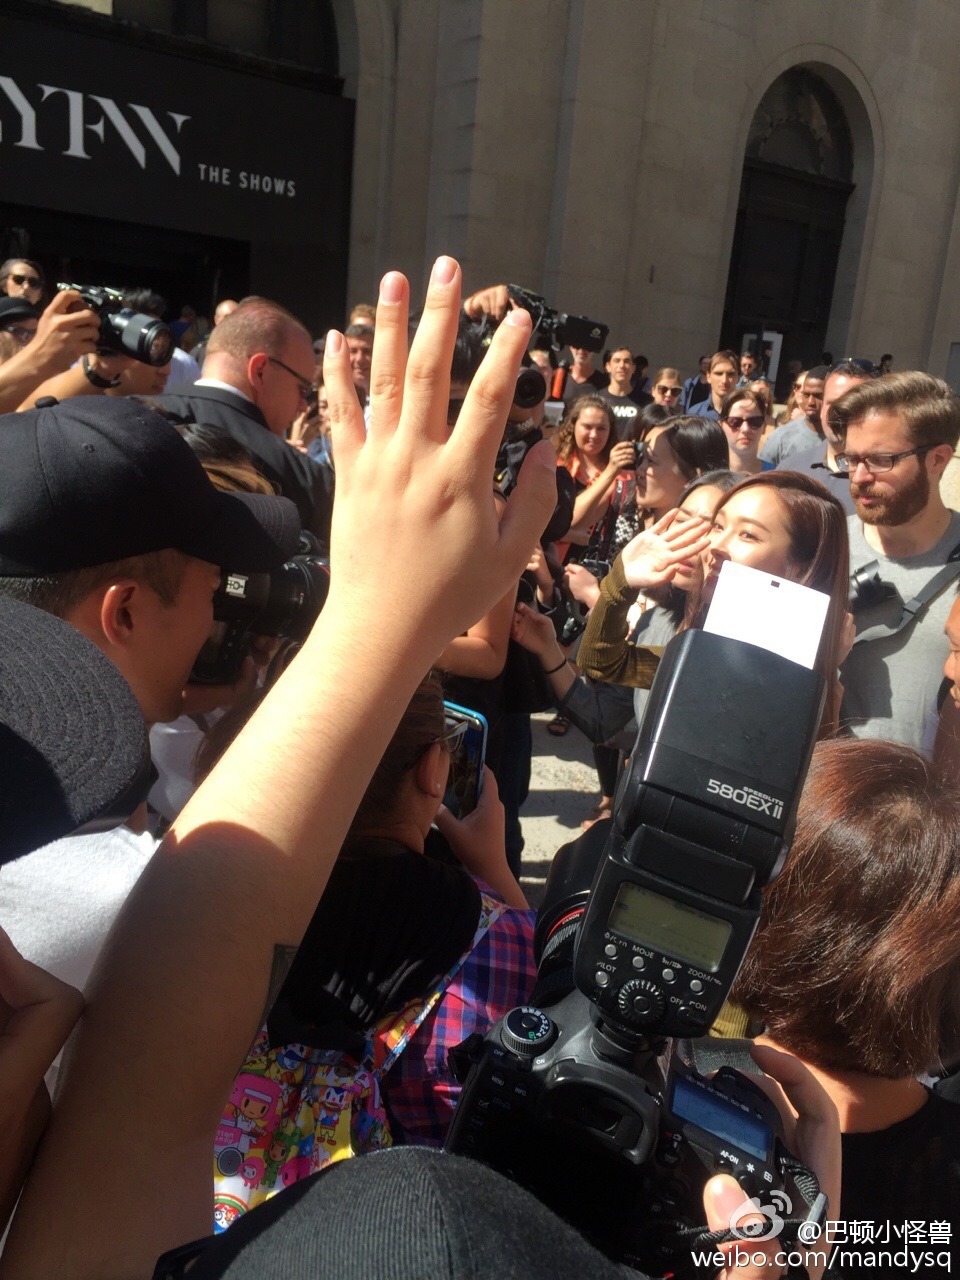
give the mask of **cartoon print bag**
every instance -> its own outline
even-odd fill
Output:
[[[339,1159],[393,1145],[379,1085],[490,927],[507,909],[503,901],[481,890],[481,908],[477,930],[469,947],[429,996],[409,1002],[402,1010],[384,1016],[369,1036],[359,1060],[339,1050],[317,1050],[303,1044],[290,1044],[271,1050],[264,1025],[237,1076],[218,1128],[214,1150],[215,1232],[222,1232],[237,1218],[283,1189]]]

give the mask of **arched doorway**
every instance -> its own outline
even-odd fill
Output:
[[[778,77],[764,95],[754,115],[746,147],[722,326],[721,345],[738,350],[765,333],[779,336],[762,344],[772,355],[779,399],[788,390],[790,361],[798,361],[804,369],[819,362],[824,349],[848,199],[853,191],[854,144],[845,112],[833,89],[809,68],[797,65]]]

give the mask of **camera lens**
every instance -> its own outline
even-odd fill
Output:
[[[142,363],[157,367],[167,364],[171,358],[175,343],[170,329],[163,322],[145,314],[133,312],[127,309],[121,309],[103,317],[101,327],[102,337],[104,327],[109,329],[109,346],[121,354],[130,356]]]
[[[546,382],[541,372],[535,368],[522,368],[518,374],[513,403],[517,408],[533,408],[542,403],[546,396]]]

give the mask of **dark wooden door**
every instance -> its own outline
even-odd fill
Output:
[[[778,400],[789,393],[788,363],[797,359],[805,369],[818,362],[825,343],[846,206],[853,185],[788,169],[749,158],[744,165],[722,326],[721,345],[739,351],[744,333],[771,330],[784,334],[777,379]]]

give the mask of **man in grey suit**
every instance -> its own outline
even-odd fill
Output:
[[[161,397],[158,402],[178,421],[203,423],[221,427],[249,451],[258,470],[297,506],[304,527],[313,532],[327,550],[333,495],[333,471],[294,449],[283,439],[291,423],[307,403],[313,392],[314,358],[311,336],[293,314],[271,300],[254,297],[245,300],[211,332],[201,378],[194,385]]]

